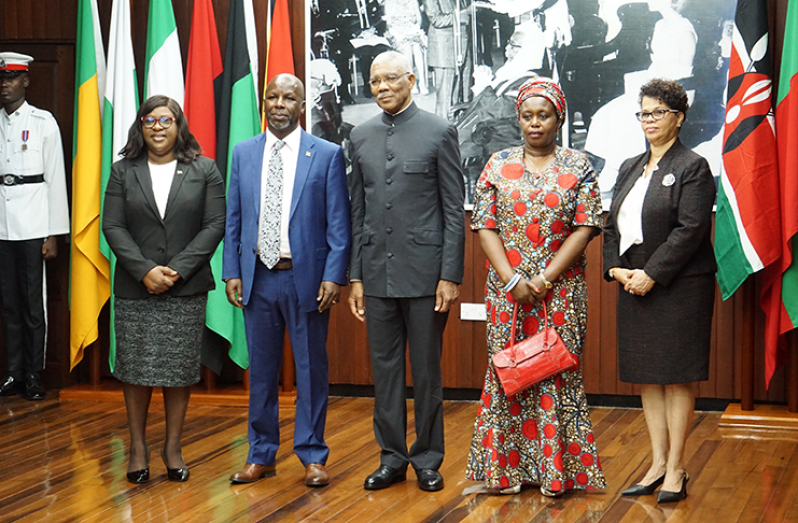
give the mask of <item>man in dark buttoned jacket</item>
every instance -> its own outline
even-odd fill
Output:
[[[421,490],[432,491],[443,489],[443,479],[438,471],[444,456],[441,356],[443,333],[450,308],[459,295],[464,259],[464,188],[457,130],[448,122],[415,106],[410,95],[416,80],[404,55],[389,51],[378,56],[371,66],[370,89],[382,113],[352,130],[353,159],[350,186],[353,237],[350,264],[350,308],[357,319],[366,322],[375,386],[374,431],[382,450],[379,469],[368,477],[363,486],[370,490],[382,489],[405,479],[408,462],[415,468]],[[416,440],[408,452],[406,444],[405,354],[408,343],[414,390]]]

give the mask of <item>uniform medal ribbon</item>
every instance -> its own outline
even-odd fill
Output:
[[[23,130],[22,133],[22,139],[23,143],[22,148],[23,151],[27,150],[28,148],[27,142],[29,138],[29,130]]]

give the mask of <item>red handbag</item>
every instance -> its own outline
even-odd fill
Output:
[[[515,342],[518,305],[514,307],[511,331],[510,346],[492,356],[492,361],[497,375],[507,396],[514,395],[548,378],[564,371],[575,370],[578,366],[578,358],[569,351],[554,327],[548,327],[548,319],[545,302],[543,302],[543,307],[545,322],[543,330],[520,342]]]

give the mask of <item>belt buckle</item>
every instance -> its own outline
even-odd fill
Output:
[[[2,179],[3,185],[10,186],[15,185],[15,175],[11,174],[7,174],[2,176],[4,177]]]

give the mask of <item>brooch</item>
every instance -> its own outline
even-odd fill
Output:
[[[668,173],[670,174],[665,175],[662,181],[662,185],[667,187],[672,186],[675,182],[675,177],[672,173]]]

